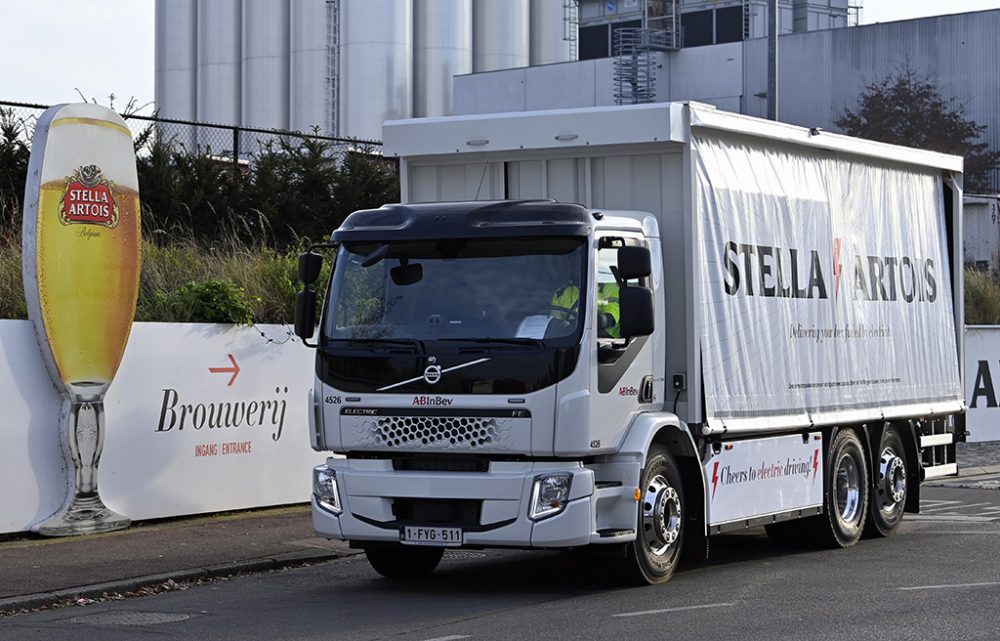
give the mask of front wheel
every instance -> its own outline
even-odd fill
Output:
[[[628,578],[636,583],[657,584],[666,582],[673,574],[678,564],[683,544],[685,516],[681,475],[676,462],[668,450],[661,445],[653,445],[649,452],[640,485],[640,498],[637,511],[637,535],[635,540],[628,545]]]
[[[824,500],[825,514],[810,518],[814,531],[814,542],[825,547],[848,547],[855,544],[861,536],[867,514],[869,498],[869,482],[864,448],[855,431],[848,429],[842,429],[837,432],[829,449],[825,474]]]
[[[399,544],[373,544],[365,546],[364,550],[369,563],[374,570],[383,576],[390,578],[412,578],[425,576],[433,572],[443,557],[444,549],[432,547],[412,547]]]
[[[903,518],[907,495],[907,480],[906,457],[902,436],[898,428],[888,425],[883,432],[874,463],[873,478],[873,491],[865,530],[866,534],[874,536],[889,536],[897,530]]]

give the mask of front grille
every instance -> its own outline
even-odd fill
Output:
[[[445,524],[457,527],[472,527],[479,526],[482,501],[459,499],[452,500],[430,499],[396,498],[393,502],[393,513],[398,521],[428,524]]]
[[[420,471],[443,472],[489,472],[489,460],[471,455],[459,455],[457,456],[409,456],[392,458],[393,467],[394,471]]]
[[[379,445],[392,447],[429,445],[481,447],[493,444],[497,436],[497,419],[492,417],[424,416],[382,416],[376,419],[372,434]]]

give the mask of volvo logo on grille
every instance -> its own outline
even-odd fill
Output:
[[[436,384],[441,379],[442,371],[441,367],[437,365],[435,357],[429,357],[429,364],[424,371],[423,378],[429,384]]]
[[[480,364],[492,360],[489,356],[457,365],[451,366],[445,369],[438,365],[434,356],[428,358],[428,364],[422,374],[409,379],[388,385],[377,389],[377,391],[385,391],[396,388],[423,380],[428,384],[435,384],[440,381],[442,374]]]
[[[428,365],[424,372],[424,380],[432,385],[440,380],[441,380],[441,365]]]

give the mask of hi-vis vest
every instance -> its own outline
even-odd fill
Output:
[[[620,316],[619,295],[619,287],[617,283],[613,282],[607,283],[598,283],[598,290],[597,310],[599,314],[610,314],[614,320],[614,324],[610,327],[603,330],[609,337],[616,338],[621,338],[619,320]]]
[[[572,284],[568,284],[553,294],[551,305],[554,309],[552,313],[553,318],[569,321],[578,314],[579,290],[577,286]]]

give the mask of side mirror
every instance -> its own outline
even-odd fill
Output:
[[[299,260],[299,280],[307,285],[314,283],[319,277],[322,266],[323,259],[320,255],[310,251],[300,254]]]
[[[654,332],[654,312],[652,291],[648,288],[642,287],[622,287],[619,292],[620,310],[619,326],[622,338],[632,338],[638,336],[648,336]]]
[[[315,326],[316,302],[316,296],[315,292],[309,289],[305,289],[297,294],[296,300],[295,321],[294,328],[297,335],[305,341],[313,337]]]
[[[617,272],[619,277],[625,281],[633,279],[639,279],[647,277],[651,274],[651,262],[649,249],[645,247],[633,246],[623,246],[618,249],[617,258]]]

